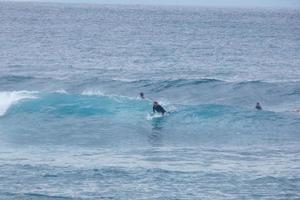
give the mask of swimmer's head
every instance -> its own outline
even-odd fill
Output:
[[[158,103],[159,102],[155,101],[154,100],[153,105],[158,105]]]
[[[143,98],[144,98],[144,93],[142,92],[140,92],[140,97]]]

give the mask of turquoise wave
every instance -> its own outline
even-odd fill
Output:
[[[123,96],[99,94],[93,93],[73,94],[56,92],[52,93],[39,93],[19,92],[14,97],[16,101],[7,103],[6,107],[10,106],[6,111],[2,113],[2,118],[11,119],[13,123],[21,116],[25,116],[29,119],[33,119],[38,118],[38,120],[57,119],[64,120],[72,117],[84,120],[91,118],[106,119],[111,119],[111,124],[117,125],[121,123],[127,123],[133,126],[138,126],[141,124],[133,124],[141,122],[146,123],[149,121],[162,120],[169,126],[190,130],[194,131],[194,127],[204,127],[211,129],[218,127],[224,130],[230,130],[232,126],[237,126],[238,129],[260,128],[268,125],[272,129],[275,127],[282,130],[282,124],[284,123],[283,127],[295,130],[294,124],[299,122],[299,115],[295,112],[277,112],[265,110],[259,112],[253,108],[238,106],[215,104],[205,104],[191,105],[177,104],[163,100],[161,103],[169,113],[162,119],[152,116],[152,104],[151,100]],[[192,125],[193,127],[186,127]]]

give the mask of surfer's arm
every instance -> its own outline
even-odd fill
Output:
[[[153,108],[153,113],[157,112],[156,111],[154,107]]]

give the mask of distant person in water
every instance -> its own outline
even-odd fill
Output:
[[[257,102],[255,108],[258,110],[262,110],[262,108],[259,102]]]
[[[141,99],[145,99],[144,94],[143,92],[140,92],[140,97]]]
[[[154,101],[153,104],[153,113],[158,112],[156,113],[161,113],[163,115],[167,112],[165,110],[160,104],[159,106],[158,102]]]

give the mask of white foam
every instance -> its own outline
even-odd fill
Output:
[[[148,113],[146,117],[147,120],[151,120],[164,117],[165,116],[159,113],[150,113],[152,114]]]
[[[34,95],[38,92],[26,91],[6,91],[4,92],[0,92],[0,116],[4,116],[7,111],[12,105],[17,103],[19,101],[23,99],[31,99],[36,98],[36,95]]]
[[[300,106],[299,108],[300,102],[290,102],[288,103],[281,103],[280,105],[268,106],[264,109],[266,110],[276,112],[300,112]]]
[[[123,82],[129,83],[134,82],[139,80],[137,79],[132,79],[118,78],[113,78],[112,80]]]
[[[91,96],[96,96],[107,97],[113,99],[117,101],[121,101],[125,99],[128,100],[137,100],[141,98],[136,97],[132,97],[120,95],[114,94],[107,94],[104,92],[100,90],[91,89],[87,89],[82,92],[82,95]]]
[[[82,93],[82,95],[91,96],[105,96],[105,93],[103,91],[92,89],[86,89],[88,90],[84,90]]]
[[[63,89],[58,89],[60,90],[56,90],[55,93],[62,94],[68,94],[68,92]]]

